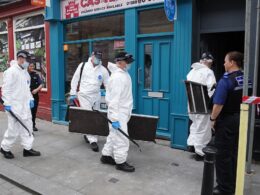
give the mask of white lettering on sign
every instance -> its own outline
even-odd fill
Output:
[[[165,1],[163,0],[62,0],[61,3],[62,19],[68,19],[83,16],[112,11],[131,8],[140,6],[145,5],[149,5],[158,3],[162,3]]]

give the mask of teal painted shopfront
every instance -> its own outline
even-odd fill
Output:
[[[134,107],[134,112],[149,115],[155,115],[160,117],[157,133],[158,136],[171,140],[172,147],[183,149],[186,147],[186,141],[188,134],[188,126],[187,103],[183,81],[190,68],[192,52],[192,0],[177,0],[177,19],[173,22],[169,22],[165,16],[163,0],[150,0],[134,1],[130,0],[122,1],[106,0],[102,1],[98,0],[93,1],[81,0],[51,0],[51,7],[46,7],[46,19],[50,24],[50,46],[51,66],[52,102],[52,118],[54,122],[63,123],[66,111],[65,94],[69,92],[71,79],[75,70],[80,62],[85,61],[94,49],[102,50],[103,54],[103,65],[106,66],[109,61],[113,61],[114,55],[121,50],[125,50],[133,55],[136,60],[132,65],[130,72],[133,83]]]

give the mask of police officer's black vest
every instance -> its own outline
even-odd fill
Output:
[[[36,74],[38,73],[33,72],[31,73],[30,74],[31,79],[31,83],[30,87],[31,91],[39,87],[40,84],[38,78],[40,77]]]
[[[229,74],[226,79],[229,79],[229,83],[231,83],[232,88],[229,90],[226,101],[224,105],[220,115],[230,114],[239,113],[240,111],[240,106],[242,102],[243,88],[243,79],[244,81],[243,72],[241,71],[236,71],[236,72]],[[249,82],[249,92],[251,95],[252,87],[251,82]]]

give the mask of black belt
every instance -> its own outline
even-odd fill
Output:
[[[240,115],[240,112],[232,112],[234,113],[230,112],[231,113],[226,112],[228,113],[221,113],[221,115],[219,117],[221,118],[231,116],[236,116]]]

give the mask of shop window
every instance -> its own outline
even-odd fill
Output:
[[[69,44],[68,47],[69,48],[67,52],[66,53],[66,60],[67,58],[65,65],[66,63],[65,71],[66,69],[66,75],[65,90],[67,94],[70,90],[70,83],[75,72],[78,66],[81,62],[87,62],[89,57],[89,44],[87,43],[83,43],[81,44]]]
[[[66,40],[68,41],[86,39],[105,37],[124,36],[124,15],[122,14],[118,14],[120,15],[116,15],[103,17],[91,19],[86,20],[72,23],[66,25]]]
[[[0,86],[2,86],[3,82],[3,72],[7,69],[8,65],[8,40],[7,23],[4,21],[0,22]]]
[[[93,44],[93,48],[94,50],[98,50],[102,52],[103,53],[102,60],[102,64],[107,67],[109,61],[114,63],[114,61],[115,55],[119,52],[124,50],[125,46],[125,44],[124,40],[112,40],[110,41],[102,41],[94,42]]]
[[[140,11],[138,15],[139,27],[139,34],[162,33],[163,32],[172,32],[173,30],[173,23],[167,20],[165,13],[163,8],[158,8],[160,9],[156,9]]]
[[[36,70],[43,82],[44,88],[47,88],[47,75],[46,60],[45,39],[44,20],[44,16],[41,14],[37,15],[31,16],[26,17],[18,18],[14,20],[15,27],[14,32],[15,30],[15,41],[16,39],[15,46],[16,52],[20,50],[24,50],[28,51],[31,55],[31,62],[35,64]]]

